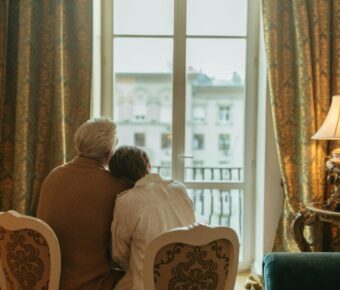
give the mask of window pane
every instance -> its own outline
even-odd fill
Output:
[[[172,40],[166,39],[142,39],[116,38],[114,44],[114,118],[117,123],[117,133],[119,140],[119,144],[133,145],[144,147],[150,156],[153,171],[159,173],[166,178],[171,178],[172,126],[172,69],[171,65],[172,61]]]
[[[186,153],[194,158],[185,160],[185,179],[196,181],[243,181],[243,163],[244,129],[245,79],[245,40],[197,39],[190,39],[187,43],[187,75],[186,118],[186,136],[185,145]]]
[[[246,35],[247,13],[247,0],[241,0],[188,0],[187,9],[187,33],[190,35],[215,35],[244,36]]]
[[[144,147],[145,145],[145,134],[143,133],[135,133],[134,138],[135,142],[134,140],[134,145],[140,147]]]
[[[173,0],[114,0],[114,34],[124,34],[165,35],[169,35],[173,34],[173,11],[174,5]]]
[[[189,195],[193,201],[195,213],[198,222],[201,222],[213,225],[222,225],[231,227],[237,232],[240,242],[242,242],[243,230],[242,224],[243,222],[242,218],[243,216],[242,208],[243,202],[243,190],[239,189],[227,189],[223,190],[215,189],[189,189],[188,191]],[[240,250],[240,261],[242,261],[242,250]]]

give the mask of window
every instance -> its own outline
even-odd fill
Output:
[[[171,134],[169,133],[163,133],[161,136],[161,148],[163,149],[167,149],[171,148]],[[169,165],[167,161],[166,163]],[[163,162],[162,160],[161,163]]]
[[[143,133],[135,133],[134,136],[134,144],[135,146],[144,147],[145,145],[145,134]]]
[[[137,100],[137,101],[134,102],[133,112],[134,118],[137,121],[144,121],[146,118],[146,113],[147,109],[146,104],[142,101]]]
[[[193,137],[193,149],[196,150],[200,150],[204,149],[204,135],[202,134],[194,134]]]
[[[256,27],[259,1],[245,0],[108,0],[94,2],[95,7],[102,3],[101,14],[94,19],[94,23],[102,23],[101,40],[101,48],[94,44],[95,55],[102,53],[100,62],[94,57],[94,70],[101,72],[94,75],[95,87],[101,89],[94,92],[94,116],[101,115],[112,117],[117,124],[117,134],[121,144],[139,143],[149,152],[153,170],[164,177],[179,180],[185,184],[194,202],[196,211],[212,223],[232,226],[239,235],[241,243],[240,267],[248,267],[250,262],[251,204],[252,174],[251,163],[243,160],[253,160],[254,154],[255,95],[256,59]],[[133,136],[138,128],[138,134],[144,134],[144,138]],[[143,92],[142,98],[136,97],[136,92]],[[150,136],[150,142],[145,143],[145,136]],[[162,139],[152,142],[153,137]]]
[[[226,122],[230,121],[230,110],[231,110],[230,106],[219,106],[218,111],[218,118],[219,122]]]
[[[193,121],[198,122],[204,122],[205,120],[205,108],[202,106],[198,106],[193,108]]]
[[[220,134],[219,137],[219,150],[223,151],[225,155],[229,154],[230,148],[230,135],[228,134]]]

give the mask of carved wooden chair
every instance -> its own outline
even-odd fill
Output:
[[[200,224],[187,227],[177,228],[162,234],[154,239],[150,244],[146,252],[144,262],[144,289],[151,290],[167,290],[182,289],[209,290],[233,290],[237,273],[239,249],[239,243],[237,235],[233,229],[226,227],[214,227]]]
[[[1,290],[20,289],[59,290],[59,286],[61,266],[61,257],[59,244],[55,234],[48,224],[37,218],[32,217],[20,214],[12,210],[7,212],[0,212],[0,286]]]

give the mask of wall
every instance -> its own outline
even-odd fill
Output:
[[[257,129],[257,148],[256,157],[257,161],[256,168],[256,194],[255,201],[256,205],[255,222],[255,244],[254,259],[252,271],[258,274],[262,274],[262,261],[265,254],[271,251],[279,218],[282,210],[283,192],[280,183],[281,178],[275,141],[273,124],[269,98],[266,89],[267,80],[266,75],[266,68],[265,53],[262,26],[262,21],[260,25],[259,64],[258,108]]]

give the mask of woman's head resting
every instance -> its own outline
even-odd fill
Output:
[[[149,158],[146,152],[142,149],[138,147],[132,146],[121,146],[116,150],[111,159],[109,163],[109,168],[113,176],[121,180],[128,185],[133,186],[137,180],[143,177],[150,172],[151,167]]]

